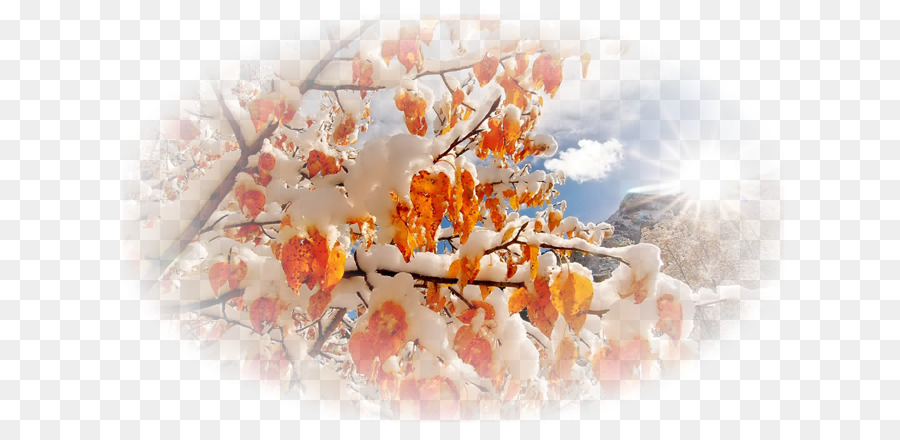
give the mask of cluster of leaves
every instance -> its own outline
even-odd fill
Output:
[[[303,100],[318,92],[320,108],[306,115],[294,95],[258,92],[261,82],[243,81],[233,90],[237,106],[219,95],[221,112],[230,124],[201,136],[199,130],[191,142],[236,142],[242,148],[226,153],[239,158],[233,180],[220,182],[214,214],[198,220],[202,226],[189,246],[193,264],[174,264],[163,276],[164,293],[204,299],[179,305],[183,319],[219,320],[259,335],[268,348],[246,358],[269,378],[302,384],[301,363],[311,362],[344,378],[359,395],[384,398],[396,412],[412,407],[431,415],[476,415],[484,401],[516,404],[582,394],[591,382],[614,390],[620,380],[652,377],[652,361],[661,358],[660,343],[678,345],[692,305],[681,285],[659,277],[659,251],[650,245],[608,250],[600,246],[612,228],[564,216],[565,204],[553,201],[564,176],[533,169],[536,157],[551,157],[558,147],[552,137],[535,131],[545,96],[551,99],[561,85],[566,53],[530,39],[485,49],[473,61],[442,70],[429,70],[424,49],[443,28],[455,43],[470,28],[455,22],[431,22],[401,27],[395,39],[385,39],[377,52],[363,52],[361,41],[379,38],[362,31],[336,45],[303,78],[271,77],[284,90],[297,87]],[[391,86],[408,133],[357,142],[371,121],[372,99]],[[569,260],[573,252],[586,252],[623,261],[611,279],[593,284],[589,270]],[[444,96],[436,101],[425,79],[440,78]],[[490,35],[500,24],[478,21],[476,36]],[[250,125],[241,126],[233,113],[248,114]],[[208,305],[223,308],[219,314],[204,313]],[[244,136],[258,136],[254,152]],[[448,409],[436,404],[442,400],[456,402]],[[590,56],[580,55],[585,70]]]

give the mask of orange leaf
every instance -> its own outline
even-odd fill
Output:
[[[519,288],[514,291],[510,298],[508,302],[508,309],[510,314],[518,313],[526,307],[530,302],[529,293],[527,289],[523,288]]]
[[[459,259],[458,261],[458,259],[452,262],[449,267],[448,272],[448,277],[453,278],[457,277],[459,273],[461,264]]]
[[[339,145],[348,145],[354,142],[353,135],[356,132],[357,122],[353,115],[344,113],[341,117],[340,121],[335,128],[332,134],[332,143]]]
[[[416,217],[412,223],[416,230],[424,230],[425,251],[434,252],[436,248],[435,236],[443,217],[450,207],[450,179],[445,173],[432,173],[421,171],[411,179],[410,196]]]
[[[259,297],[249,306],[249,314],[252,327],[256,332],[261,333],[270,325],[274,325],[280,312],[284,308],[279,305],[279,300],[266,297]]]
[[[332,291],[342,279],[344,274],[346,257],[346,253],[342,247],[336,243],[329,254],[323,281],[322,280],[321,289],[325,291]]]
[[[494,368],[493,355],[490,342],[484,337],[474,331],[471,326],[467,325],[460,328],[455,335],[453,345],[454,350],[459,354],[461,360],[473,366],[478,374],[486,379],[491,376]]]
[[[477,63],[473,66],[473,72],[482,87],[492,80],[496,73],[499,63],[498,58],[485,54],[482,60]]]
[[[537,278],[539,267],[539,262],[538,258],[540,253],[538,244],[530,244],[524,248],[525,258],[529,261],[530,277],[533,280]]]
[[[495,311],[492,305],[488,303],[483,301],[473,300],[471,302],[474,307],[468,309],[457,317],[465,324],[470,324],[476,313],[478,309],[483,309],[485,314],[485,320],[490,320],[494,319]]]
[[[261,213],[266,202],[266,197],[262,190],[256,189],[248,189],[244,184],[240,184],[235,187],[234,193],[240,208],[246,214],[251,218],[255,218]]]
[[[421,72],[422,68],[423,58],[417,31],[403,26],[399,31],[399,38],[397,42],[397,56],[400,63],[406,67],[407,74],[415,65]]]
[[[264,152],[259,155],[258,161],[258,167],[260,171],[273,171],[275,164],[275,157],[272,153],[268,152]]]
[[[426,106],[426,102],[424,98],[415,93],[411,93],[404,89],[400,89],[395,95],[395,104],[398,109],[404,112],[405,122],[410,133],[420,136],[424,136],[427,132],[427,122],[425,118]]]
[[[274,113],[275,103],[270,100],[258,99],[249,103],[247,108],[250,114],[251,120],[257,132],[266,126],[269,116]]]
[[[642,361],[651,359],[651,349],[648,340],[640,338],[636,338],[627,342],[622,346],[615,342],[611,342],[609,347],[604,347],[595,353],[591,360],[595,377],[606,387],[617,385],[618,381],[625,379],[635,379],[639,377],[638,368]]]
[[[325,266],[324,278],[321,282],[319,291],[315,294],[311,296],[308,311],[311,319],[316,319],[322,315],[330,302],[332,297],[332,291],[342,279],[344,272],[344,267],[346,255],[343,249],[340,245],[336,244],[328,255],[327,265]]]
[[[476,256],[472,258],[463,257],[459,260],[460,262],[459,284],[461,288],[465,286],[475,279],[480,270],[480,262],[481,256]]]
[[[511,104],[521,109],[525,109],[528,104],[527,92],[509,74],[505,73],[496,81],[500,86],[504,88],[506,97],[505,98],[505,104]]]
[[[375,371],[375,359],[383,362],[391,356],[395,355],[406,342],[406,331],[408,326],[406,322],[406,314],[402,306],[393,301],[386,301],[378,309],[373,311],[364,329],[357,327],[351,336],[348,345],[350,354],[359,372],[370,378]]]
[[[573,367],[578,357],[577,348],[571,337],[564,337],[561,341],[555,352],[556,360],[550,372],[548,380],[565,380],[570,377]]]
[[[545,91],[553,98],[562,81],[562,65],[558,60],[554,60],[553,56],[549,54],[543,54],[534,63],[532,70],[532,77],[536,88],[543,85]]]
[[[593,285],[591,280],[579,274],[570,271],[569,274],[563,282],[556,294],[552,298],[553,305],[569,324],[577,334],[583,326],[593,297]]]
[[[562,219],[562,212],[554,209],[551,209],[548,214],[548,225],[550,232],[553,232],[559,225]]]
[[[311,229],[308,238],[302,239],[298,236],[291,237],[282,249],[282,265],[289,286],[297,293],[301,285],[305,283],[310,290],[324,279],[326,267],[328,260],[328,252],[326,240],[316,229]]]
[[[674,340],[678,340],[681,338],[683,318],[683,312],[681,303],[671,294],[666,294],[660,296],[657,300],[657,310],[659,318],[656,326],[659,330],[668,335]]]
[[[395,209],[391,211],[391,222],[395,229],[393,239],[404,258],[407,263],[410,260],[413,250],[418,247],[418,238],[416,232],[410,230],[409,220],[411,209],[406,203],[402,203],[397,200],[396,195],[392,193],[392,197],[396,203]]]
[[[438,312],[442,309],[446,303],[446,298],[442,295],[441,290],[442,290],[440,285],[436,283],[431,283],[427,283],[425,298],[426,306],[433,311]]]
[[[324,176],[337,173],[340,169],[335,158],[323,152],[317,150],[313,150],[309,153],[309,157],[307,163],[307,168],[309,172],[309,176],[313,177],[321,173],[322,176]]]
[[[232,260],[230,268],[228,262],[219,262],[214,264],[210,267],[208,275],[211,286],[217,297],[219,290],[224,284],[228,283],[230,289],[233,290],[237,288],[242,280],[247,276],[248,268],[246,262],[239,260]]]
[[[516,64],[515,70],[513,72],[513,76],[519,80],[525,72],[528,66],[529,62],[529,58],[527,53],[520,52],[516,54],[515,58]]]
[[[391,59],[397,56],[397,40],[387,40],[382,43],[382,56],[384,60],[385,64],[389,65]]]
[[[620,297],[623,298],[634,295],[636,305],[643,302],[649,294],[648,275],[638,280],[636,274],[632,273],[630,289],[623,296],[620,292]]]
[[[462,208],[461,212],[462,216],[462,227],[460,231],[460,240],[462,244],[466,243],[471,233],[480,219],[480,196],[476,195],[474,178],[468,170],[464,170],[461,174],[460,185],[462,189]]]
[[[254,126],[257,132],[266,126],[270,115],[273,116],[273,122],[278,123],[278,122],[287,123],[295,116],[296,109],[284,102],[284,100],[277,101],[265,99],[256,99],[248,104],[247,108]]]
[[[556,286],[551,286],[550,281],[539,276],[534,282],[536,297],[532,297],[532,301],[528,307],[528,316],[530,321],[549,338],[558,316],[558,312],[551,302],[552,293]]]

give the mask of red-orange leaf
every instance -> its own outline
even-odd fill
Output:
[[[473,71],[481,86],[483,86],[490,82],[496,73],[499,63],[498,58],[485,54],[482,60],[477,63],[473,66]]]
[[[466,324],[470,324],[476,313],[478,309],[483,309],[485,314],[485,320],[490,320],[494,319],[495,313],[493,306],[488,303],[483,301],[473,300],[471,302],[474,307],[468,309],[457,317],[462,322]]]
[[[257,132],[266,126],[270,115],[272,115],[275,123],[281,122],[286,123],[292,119],[297,109],[286,103],[283,99],[277,101],[266,99],[256,99],[248,104],[247,108],[250,114],[252,121]]]
[[[544,54],[536,59],[532,68],[532,76],[535,87],[543,86],[545,91],[553,97],[558,89],[562,81],[562,66],[560,62],[554,59],[552,55],[548,54]]]
[[[258,167],[260,171],[273,171],[275,164],[275,157],[272,153],[268,152],[264,152],[259,155],[258,161]]]
[[[420,71],[422,70],[423,56],[421,50],[420,43],[417,30],[402,27],[399,31],[399,38],[397,42],[397,53],[398,61],[406,68],[407,74],[415,65]]]
[[[483,336],[475,332],[471,326],[467,325],[460,328],[457,332],[454,338],[453,347],[463,361],[473,366],[478,374],[484,378],[488,378],[492,376],[494,364],[493,361],[493,354],[490,342]]]
[[[260,297],[253,302],[249,307],[249,314],[252,327],[256,332],[261,333],[270,325],[274,325],[277,321],[277,317],[283,308],[277,299],[265,297]]]
[[[657,300],[657,310],[659,318],[656,326],[659,330],[668,335],[674,340],[679,340],[682,334],[683,312],[681,303],[671,294],[663,294]]]
[[[372,76],[374,70],[374,66],[370,61],[361,59],[359,51],[357,52],[352,62],[352,82],[360,86],[365,87],[373,86],[374,82]],[[365,98],[367,91],[362,89],[361,93],[361,97]]]
[[[210,268],[208,273],[210,284],[214,292],[218,297],[219,290],[223,285],[228,284],[231,290],[235,290],[246,276],[248,269],[246,262],[239,260],[232,260],[231,266],[228,262],[220,262],[213,264]]]
[[[532,297],[532,300],[528,307],[528,316],[530,321],[549,338],[558,316],[558,312],[551,302],[551,298],[553,295],[551,291],[553,287],[548,279],[540,277],[534,280],[535,292],[536,295]]]
[[[302,239],[298,236],[291,237],[282,249],[281,256],[282,265],[288,284],[296,293],[304,283],[310,289],[324,279],[328,257],[328,250],[326,240],[315,228],[308,232],[309,237]]]
[[[408,326],[406,322],[406,314],[402,306],[393,301],[386,301],[378,309],[373,311],[364,329],[357,326],[348,342],[348,349],[359,373],[370,378],[375,371],[375,359],[383,363],[389,357],[395,355],[406,342],[406,331]]]
[[[251,219],[256,217],[261,213],[266,202],[266,197],[264,192],[255,188],[248,188],[243,184],[238,184],[235,188],[234,193],[242,212],[248,215]]]
[[[387,40],[382,43],[382,57],[384,60],[385,64],[389,65],[391,59],[397,56],[397,40]]]
[[[309,172],[309,176],[313,177],[321,173],[322,176],[333,174],[335,174],[340,171],[340,167],[334,157],[317,150],[312,150],[307,161],[307,168]]]

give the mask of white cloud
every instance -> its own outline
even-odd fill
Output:
[[[578,142],[578,146],[563,151],[558,158],[550,159],[544,162],[544,167],[552,171],[563,171],[569,179],[573,179],[578,182],[603,179],[623,157],[622,146],[618,140],[612,139],[603,143],[587,139],[583,139]]]

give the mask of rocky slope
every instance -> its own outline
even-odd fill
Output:
[[[668,218],[683,209],[685,199],[682,194],[663,194],[627,193],[617,210],[605,221],[614,227],[614,233],[603,241],[603,247],[618,247],[641,241],[641,228],[650,228],[659,222]],[[619,263],[615,260],[599,258],[589,256],[575,255],[575,260],[592,270],[595,281],[606,279]]]

